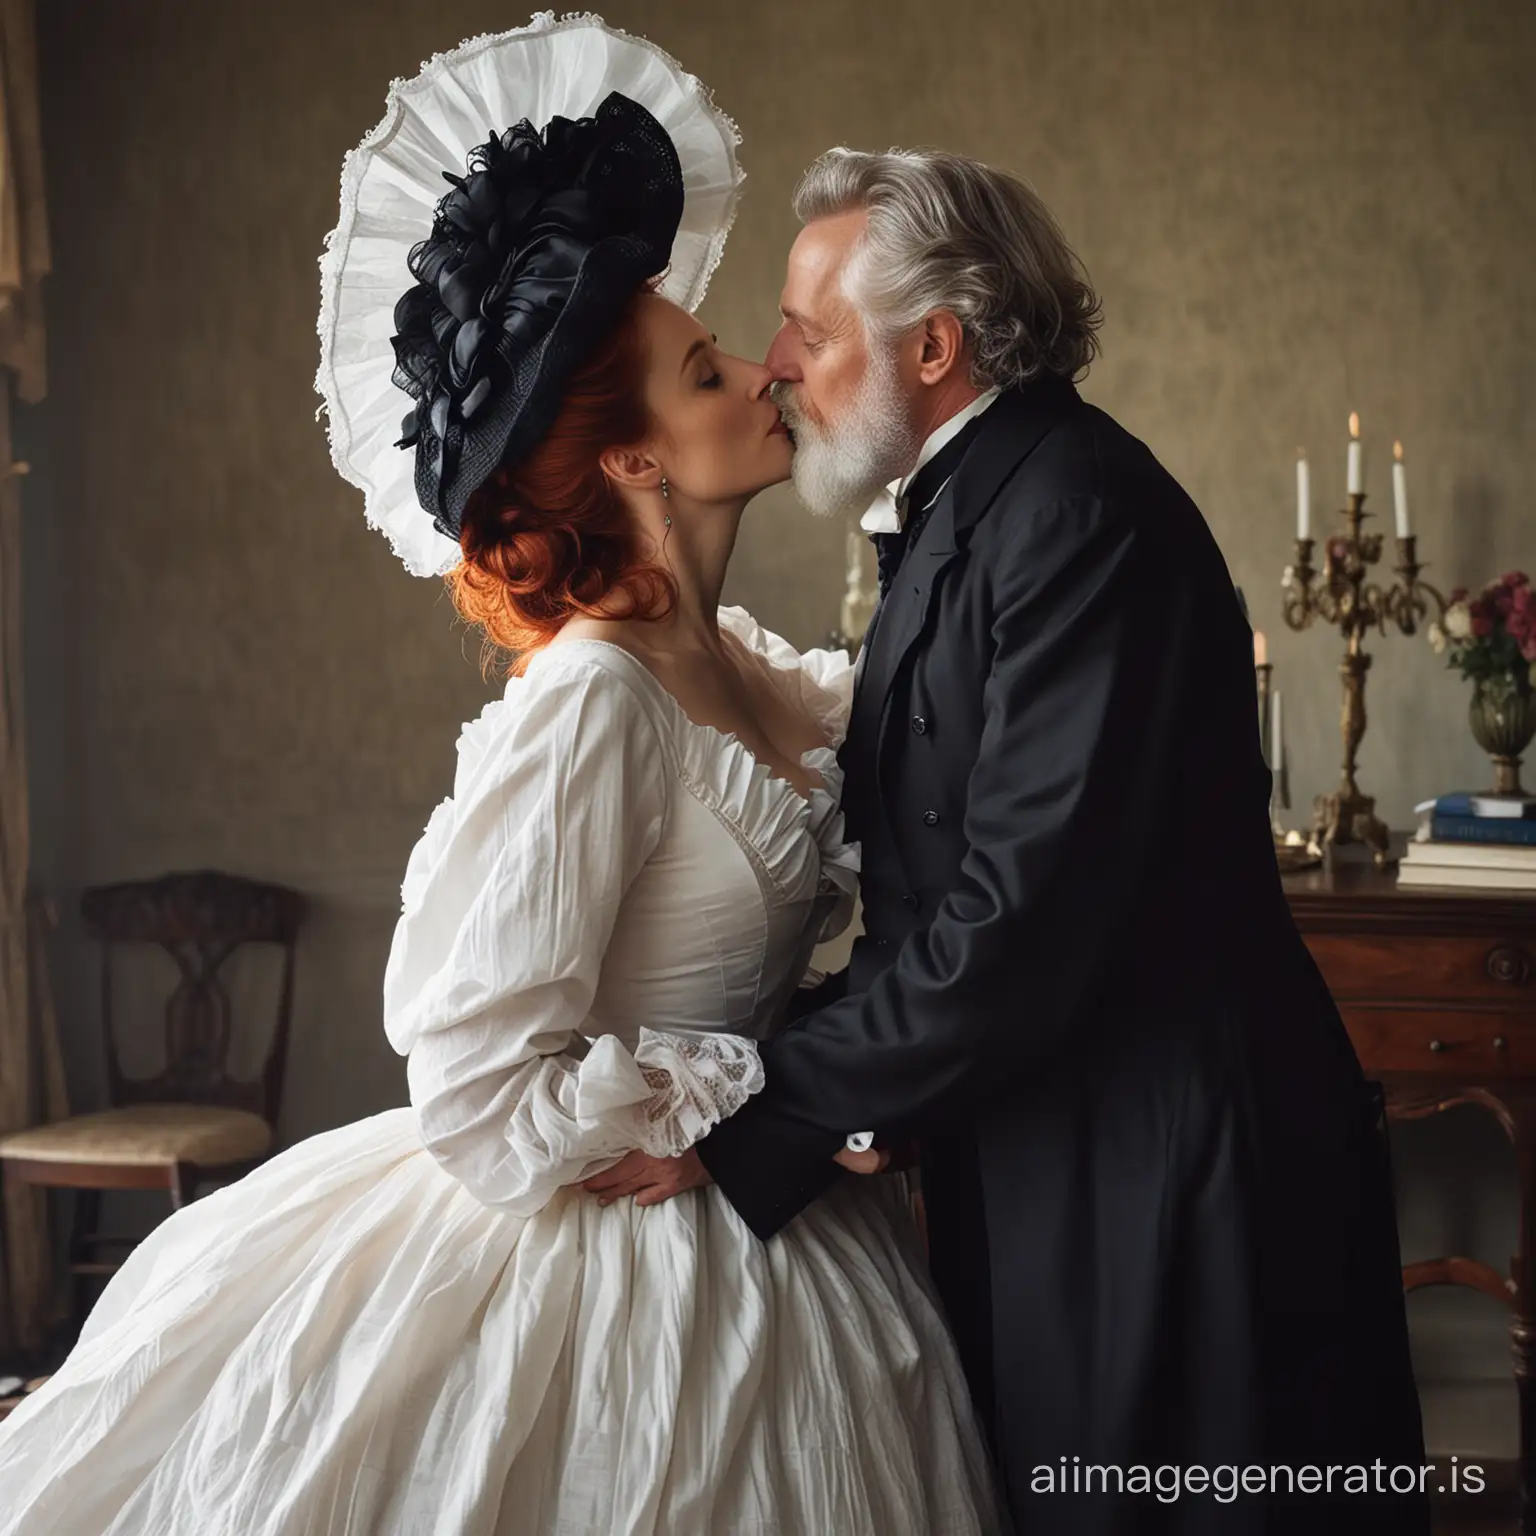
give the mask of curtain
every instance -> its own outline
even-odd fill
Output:
[[[12,402],[37,402],[47,390],[41,283],[51,264],[44,197],[33,0],[0,0],[0,1135],[67,1114],[62,1064],[44,951],[50,908],[29,891],[29,821],[22,682],[21,490],[27,466],[16,462],[12,444]],[[0,1347],[27,1353],[41,1348],[60,1307],[44,1198],[39,1191],[22,1188],[7,1195],[0,1231]]]
[[[44,191],[33,0],[0,0],[0,364],[11,373],[15,396],[25,403],[39,402],[47,392],[41,282],[52,267]]]

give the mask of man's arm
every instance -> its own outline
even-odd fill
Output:
[[[1103,970],[1124,918],[1176,742],[1175,691],[1188,660],[1188,596],[1179,582],[1149,581],[1150,553],[1131,519],[1095,497],[1070,499],[1020,519],[1020,537],[994,570],[994,661],[984,689],[984,728],[967,792],[965,831],[968,846],[959,881],[927,927],[912,934],[870,989],[807,1015],[764,1047],[767,1087],[697,1146],[704,1166],[756,1233],[769,1236],[820,1193],[836,1172],[830,1160],[850,1130],[869,1128],[900,1135],[964,1111],[1010,1079],[1046,1061],[1058,1049]]]

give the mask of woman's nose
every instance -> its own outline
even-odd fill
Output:
[[[775,375],[767,364],[758,364],[747,362],[750,398],[754,401],[761,399],[775,381]]]

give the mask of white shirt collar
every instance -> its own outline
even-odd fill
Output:
[[[904,502],[907,491],[917,474],[972,421],[983,414],[997,399],[1001,391],[995,387],[985,392],[933,430],[925,441],[913,469],[906,475],[883,488],[861,520],[861,528],[867,533],[898,533],[903,526]]]

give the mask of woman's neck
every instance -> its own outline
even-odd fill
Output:
[[[650,539],[649,559],[671,575],[677,590],[677,603],[666,617],[640,626],[650,647],[672,651],[720,648],[717,614],[745,503],[731,508],[679,509],[670,528],[662,527],[660,537]]]

